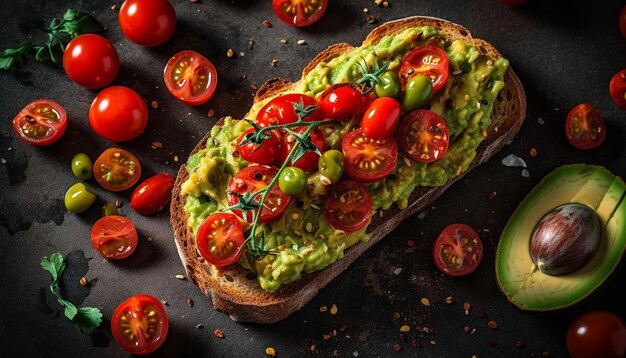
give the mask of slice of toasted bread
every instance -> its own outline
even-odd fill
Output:
[[[229,314],[232,320],[263,323],[272,323],[283,319],[306,304],[322,288],[343,271],[362,253],[390,232],[406,218],[424,209],[452,184],[473,168],[484,162],[514,138],[523,123],[526,111],[526,100],[523,87],[510,67],[505,74],[505,85],[494,106],[487,138],[478,147],[476,156],[468,170],[457,176],[441,187],[419,187],[411,194],[408,207],[402,211],[395,206],[385,212],[384,219],[375,214],[368,229],[371,239],[365,243],[360,242],[345,251],[345,256],[321,271],[302,275],[301,279],[283,286],[275,293],[266,292],[260,286],[255,277],[238,265],[231,265],[225,270],[220,271],[200,258],[198,254],[192,229],[187,225],[187,215],[183,209],[186,199],[181,193],[181,184],[188,179],[186,164],[181,166],[174,189],[171,206],[171,220],[179,253],[189,278],[195,282],[204,294],[211,297],[214,307]],[[381,25],[369,34],[363,44],[377,43],[384,35],[394,34],[411,27],[429,26],[439,30],[443,37],[450,40],[461,39],[476,46],[481,52],[495,58],[501,57],[497,50],[487,42],[472,37],[469,31],[462,27],[444,20],[426,17],[411,17]],[[285,80],[275,79],[269,81],[260,88],[255,97],[255,105],[286,91],[293,90],[297,85]],[[345,43],[333,45],[315,57],[303,71],[303,77],[319,63],[327,61],[352,49],[351,45]],[[208,133],[199,143],[191,154],[203,148],[208,138]]]

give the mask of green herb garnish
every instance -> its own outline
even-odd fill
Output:
[[[28,42],[22,43],[18,48],[12,49],[6,49],[0,53],[0,69],[7,70],[18,66],[29,53],[34,52],[36,61],[50,61],[57,64],[55,53],[58,49],[63,52],[67,44],[72,39],[80,35],[88,33],[95,33],[103,31],[103,26],[87,13],[77,11],[72,9],[68,9],[61,19],[54,18],[47,28],[35,27],[47,33],[47,44],[35,44]]]
[[[42,268],[50,273],[52,277],[52,282],[49,287],[52,293],[56,298],[59,304],[63,307],[65,316],[82,332],[87,334],[92,333],[95,328],[99,327],[102,321],[102,313],[98,308],[90,307],[77,307],[70,302],[62,298],[59,291],[60,287],[60,279],[65,268],[65,262],[63,256],[59,253],[54,253],[48,257],[44,257],[40,264]]]

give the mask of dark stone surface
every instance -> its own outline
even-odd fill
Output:
[[[203,356],[264,356],[265,347],[274,347],[280,357],[322,356],[359,357],[381,356],[468,357],[539,357],[544,350],[556,357],[567,356],[564,340],[567,324],[578,312],[604,308],[626,318],[626,309],[619,291],[626,273],[623,264],[600,290],[579,306],[553,313],[522,313],[515,309],[498,290],[494,270],[494,256],[500,231],[521,199],[547,172],[564,163],[582,162],[602,165],[626,178],[625,113],[612,103],[607,90],[611,75],[625,67],[626,43],[616,28],[620,2],[545,1],[533,0],[523,7],[508,7],[495,0],[391,1],[392,8],[378,8],[372,0],[332,1],[324,17],[310,28],[296,29],[282,24],[274,15],[269,1],[238,0],[172,1],[179,19],[174,38],[158,48],[141,48],[122,37],[116,18],[121,1],[52,1],[28,0],[5,5],[0,13],[0,45],[15,48],[21,41],[42,39],[28,24],[46,23],[69,7],[93,13],[107,28],[106,34],[121,55],[121,72],[114,84],[131,86],[149,102],[158,101],[158,109],[149,108],[150,118],[146,132],[134,141],[119,144],[139,156],[144,169],[142,179],[162,170],[174,174],[196,142],[223,115],[243,116],[252,101],[252,88],[275,76],[295,80],[309,60],[330,44],[341,42],[358,44],[375,25],[367,24],[367,16],[374,15],[380,23],[410,15],[426,15],[444,18],[464,25],[477,36],[491,41],[510,61],[528,91],[528,118],[515,141],[436,200],[424,219],[410,218],[323,290],[309,304],[284,321],[270,326],[236,323],[212,309],[210,303],[189,280],[179,281],[173,276],[184,273],[174,243],[167,211],[152,217],[141,217],[128,208],[129,191],[115,194],[102,190],[93,179],[86,182],[100,198],[94,207],[82,215],[66,214],[62,202],[65,191],[76,181],[70,170],[70,158],[77,152],[87,152],[94,160],[110,143],[96,136],[87,123],[88,108],[97,91],[80,88],[67,79],[61,67],[28,60],[20,70],[0,73],[0,100],[3,116],[0,132],[0,305],[0,340],[4,356],[127,356],[110,338],[109,319],[118,303],[141,291],[169,302],[170,334],[156,356],[198,357]],[[162,69],[170,55],[184,49],[194,49],[211,59],[219,71],[217,94],[207,104],[194,108],[175,102],[163,86]],[[475,274],[455,279],[439,273],[431,259],[431,244],[438,233],[451,222],[468,223],[482,233],[486,256]],[[46,148],[35,148],[16,140],[10,128],[10,119],[28,102],[45,96],[63,104],[71,120],[63,140]],[[89,243],[89,231],[104,202],[118,200],[125,202],[122,212],[135,222],[140,233],[139,248],[130,258],[119,262],[105,262]],[[67,296],[76,303],[98,306],[104,314],[103,326],[91,336],[79,333],[61,314],[48,293],[49,275],[38,266],[43,257],[57,251],[70,258],[63,282]],[[607,121],[608,138],[602,147],[582,152],[571,147],[563,135],[564,119],[570,108],[583,101],[596,105]],[[531,178],[522,178],[520,168],[502,168],[499,160],[513,152],[527,160]],[[414,328],[426,315],[423,325],[438,328],[438,335],[421,335]],[[320,312],[320,307],[337,304],[338,314]],[[411,327],[402,343],[399,329],[404,323]],[[77,283],[83,274],[92,282],[86,289]],[[473,309],[466,318],[461,303],[471,302]],[[489,318],[498,321],[498,330],[487,329]],[[473,336],[463,333],[464,325],[477,328]],[[213,330],[222,328],[225,339],[214,338]],[[163,149],[150,149],[151,142],[162,141]],[[431,308],[419,304],[422,296],[430,299]],[[238,55],[233,59],[225,55],[230,47]],[[443,301],[449,295],[457,302],[448,306]],[[415,248],[407,251],[407,240],[415,240]],[[397,353],[391,347],[398,342],[404,349]],[[273,23],[272,29],[261,25],[266,18]],[[536,158],[528,154],[533,146],[539,152]],[[524,349],[515,348],[518,339],[524,340]],[[486,198],[491,191],[498,193],[493,201]],[[208,109],[215,109],[215,117],[207,118]],[[306,39],[306,45],[296,45],[297,39]],[[186,304],[189,297],[196,303],[191,308]],[[392,317],[394,311],[402,313],[399,320]],[[277,68],[270,65],[273,59],[279,60]],[[415,338],[422,348],[410,345]],[[282,37],[290,41],[285,45],[279,44]],[[483,311],[488,319],[477,317]],[[316,353],[308,350],[315,343]]]

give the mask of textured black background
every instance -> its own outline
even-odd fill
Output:
[[[434,203],[423,219],[410,218],[330,284],[304,308],[276,325],[237,324],[216,310],[191,282],[176,280],[175,275],[183,273],[166,211],[153,217],[141,217],[128,208],[129,191],[115,194],[102,190],[93,179],[86,183],[99,197],[97,204],[81,216],[67,213],[62,202],[65,191],[76,181],[70,170],[70,158],[77,152],[87,152],[94,160],[110,143],[96,136],[87,123],[88,107],[98,91],[83,89],[71,82],[60,67],[29,60],[20,70],[0,73],[0,106],[3,120],[0,130],[0,340],[3,356],[122,356],[126,354],[110,339],[109,318],[119,302],[141,291],[169,302],[170,334],[156,356],[264,356],[265,347],[274,347],[280,357],[320,356],[363,357],[377,356],[472,357],[536,357],[546,350],[556,357],[567,356],[564,340],[567,323],[580,312],[591,309],[608,309],[626,318],[622,288],[626,271],[623,265],[599,291],[581,305],[560,312],[536,314],[518,312],[498,290],[494,270],[494,256],[500,230],[523,196],[549,171],[562,164],[576,162],[599,164],[626,178],[625,113],[612,103],[607,90],[611,76],[626,66],[626,41],[619,35],[617,21],[622,1],[531,1],[522,7],[508,7],[495,0],[458,1],[453,0],[391,1],[392,8],[378,8],[372,0],[331,1],[326,14],[315,25],[301,29],[286,26],[275,17],[269,0],[206,0],[196,3],[185,0],[172,0],[177,13],[177,29],[172,39],[157,48],[141,48],[122,37],[116,17],[121,1],[60,1],[29,0],[4,3],[0,15],[0,47],[14,47],[31,36],[39,42],[41,34],[30,30],[29,23],[47,23],[70,7],[92,13],[108,28],[104,35],[114,44],[121,58],[121,71],[114,84],[132,86],[148,103],[156,99],[159,109],[150,108],[149,126],[141,137],[119,145],[134,152],[143,163],[143,179],[161,170],[174,174],[200,137],[223,115],[243,116],[252,101],[252,85],[258,86],[273,76],[296,80],[309,60],[329,45],[339,42],[359,43],[376,26],[366,23],[370,13],[382,22],[414,14],[441,17],[466,26],[474,35],[491,41],[509,60],[525,86],[528,98],[528,117],[515,141],[453,187]],[[163,84],[162,71],[168,57],[183,49],[194,49],[211,59],[218,69],[219,83],[215,97],[202,107],[190,108],[172,99]],[[486,256],[476,273],[455,279],[438,273],[431,260],[431,244],[438,233],[453,221],[467,223],[482,233]],[[138,249],[130,258],[117,262],[104,261],[89,243],[89,229],[99,216],[101,203],[118,199],[125,201],[122,212],[135,222],[141,235]],[[34,148],[14,138],[9,121],[27,102],[46,96],[65,106],[70,122],[64,138],[50,147]],[[46,290],[51,277],[38,266],[42,258],[58,250],[69,260],[63,282],[66,296],[76,303],[100,307],[104,315],[103,327],[91,336],[79,333],[62,315]],[[573,149],[562,134],[567,110],[582,101],[597,105],[607,122],[608,138],[601,147],[586,152]],[[512,152],[528,160],[530,178],[521,177],[521,168],[503,168],[500,160]],[[406,338],[419,340],[423,348],[414,348],[407,342],[398,354],[390,347],[400,341],[399,330],[404,323],[412,327]],[[419,335],[414,329],[420,315],[427,315],[426,326],[438,328],[438,335]],[[476,314],[482,310],[499,323],[499,330],[490,330]],[[470,302],[474,308],[468,318],[463,313],[462,302]],[[77,284],[83,274],[92,281],[88,289]],[[320,306],[338,306],[338,313],[320,312]],[[477,328],[474,336],[462,333],[465,325]],[[224,330],[224,340],[213,337],[215,327]],[[448,306],[442,301],[452,295],[458,302]],[[431,308],[419,304],[422,296],[430,299]],[[162,141],[163,149],[151,149],[152,141]],[[415,240],[415,250],[407,250],[407,240]],[[232,59],[225,55],[230,47],[238,54]],[[514,346],[519,338],[526,343],[522,350]],[[261,26],[264,19],[272,21],[272,29]],[[539,156],[530,158],[529,150],[536,147]],[[491,191],[497,192],[495,200],[486,200]],[[393,311],[401,312],[401,319],[392,318]],[[322,339],[336,329],[336,337]],[[298,39],[306,39],[306,45],[296,45]],[[213,117],[206,116],[210,108],[216,110]],[[494,349],[487,342],[491,339],[498,344]],[[285,46],[279,42],[282,37],[290,41]]]

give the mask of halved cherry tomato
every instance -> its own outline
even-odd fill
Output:
[[[327,88],[320,96],[320,108],[326,117],[329,118],[339,120],[349,120],[352,116],[361,114],[367,105],[368,98],[361,91],[357,84],[351,83],[338,83]]]
[[[178,100],[188,105],[195,106],[203,104],[209,100],[214,94],[218,81],[217,72],[214,66],[208,59],[196,52],[191,50],[186,50],[178,53],[169,59],[164,69],[164,79],[166,86],[171,94]]]
[[[344,154],[344,165],[346,173],[355,180],[367,183],[380,180],[388,176],[396,166],[398,154],[397,145],[393,137],[388,137],[384,139],[376,139],[370,138],[364,135],[361,130],[356,130],[349,133],[342,141],[342,150]]]
[[[483,252],[483,246],[480,238],[474,229],[464,224],[451,224],[443,230],[434,243],[433,252],[433,259],[437,267],[443,272],[452,276],[461,276],[466,275],[474,271],[482,260]]]
[[[102,88],[109,85],[117,77],[119,70],[119,59],[117,51],[111,43],[104,37],[94,34],[83,34],[75,38],[68,43],[63,55],[63,67],[68,77],[74,82],[82,87],[91,88]]]
[[[141,96],[131,89],[123,86],[111,86],[101,91],[96,97],[92,103],[89,110],[89,122],[94,131],[100,136],[111,141],[119,142],[131,140],[142,134],[147,124],[148,118],[148,112],[147,107]]]
[[[166,42],[172,35],[176,26],[176,16],[173,6],[166,0],[125,0],[121,6],[118,18],[121,30],[128,39],[142,46],[150,47],[160,45]]]
[[[622,108],[622,109],[626,109],[626,70],[622,70],[613,76],[610,82],[609,90],[612,98],[618,106]]]
[[[67,124],[67,116],[63,107],[56,102],[48,99],[40,99],[27,104],[13,119],[12,125],[14,131],[18,137],[25,142],[37,146],[43,146],[51,144],[59,140],[66,130]]]
[[[130,206],[138,213],[141,215],[149,215],[161,211],[170,200],[174,184],[174,180],[173,176],[167,173],[159,173],[147,179],[136,187],[131,196]]]
[[[276,15],[285,23],[292,26],[308,26],[319,20],[326,10],[328,0],[273,0],[273,9]]]
[[[262,144],[249,143],[244,145],[239,144],[248,137],[248,135],[255,132],[254,128],[250,128],[243,133],[239,138],[237,142],[237,150],[244,160],[252,163],[263,164],[269,164],[275,161],[280,155],[280,147],[281,143],[280,140],[276,134],[272,132],[267,134],[272,137],[264,140]]]
[[[316,106],[317,104],[315,100],[305,94],[297,94],[293,93],[275,97],[262,107],[256,118],[256,122],[262,127],[279,124],[286,124],[296,122],[298,118],[294,109],[294,103],[298,104],[302,103],[303,107]],[[309,121],[319,121],[323,119],[323,116],[319,108],[302,120]]]
[[[606,132],[604,120],[598,110],[590,104],[579,104],[570,111],[567,117],[565,127],[567,138],[572,145],[579,149],[590,149],[599,146],[605,140]]]
[[[329,224],[335,229],[341,230],[345,232],[354,232],[362,229],[370,222],[372,206],[372,199],[366,187],[362,184],[358,182],[348,180],[332,185],[328,193],[324,209],[324,215]]]
[[[569,352],[572,358],[622,358],[626,357],[626,326],[623,320],[615,314],[605,311],[590,311],[582,314],[575,318],[570,324],[567,331],[566,344]]]
[[[399,142],[407,154],[413,159],[417,161],[428,163],[438,160],[446,153],[449,145],[449,130],[445,122],[440,116],[433,112],[428,110],[416,110],[405,116],[400,126],[398,134]]]
[[[288,163],[288,165],[298,167],[306,172],[310,172],[317,169],[320,156],[313,152],[308,152],[296,161]],[[280,158],[279,167],[286,160],[293,147],[297,142],[296,138],[290,134],[284,134],[282,139],[281,148],[280,146],[281,153],[279,157]],[[314,146],[322,153],[326,150],[326,146],[324,138],[321,132],[316,128],[311,132],[310,139]],[[306,131],[306,127],[297,127],[291,129],[296,133],[301,134]]]
[[[400,117],[401,111],[401,104],[396,100],[389,97],[381,97],[374,100],[367,109],[361,121],[361,130],[366,136],[375,139],[383,139],[389,137],[394,131]]]
[[[621,11],[620,13],[619,24],[619,28],[621,33],[624,38],[626,38],[626,6],[624,6]]]
[[[169,327],[169,322],[164,308],[161,302],[156,298],[150,295],[144,294],[137,294],[120,303],[114,312],[111,318],[111,328],[112,334],[116,342],[127,352],[133,354],[147,354],[152,352],[159,348],[166,339]]]
[[[446,84],[449,74],[448,57],[445,51],[439,47],[431,45],[422,45],[412,50],[403,58],[401,62],[399,74],[401,81],[402,88],[404,89],[408,79],[417,74],[421,74],[430,78],[432,83],[432,92],[435,93]]]
[[[121,191],[127,189],[135,184],[141,176],[141,166],[139,160],[131,153],[125,150],[117,148],[107,148],[97,159],[94,164],[93,172],[95,178],[100,185],[107,190],[112,191]]]
[[[242,224],[236,216],[228,213],[217,212],[207,217],[198,229],[197,240],[197,247],[202,257],[209,263],[219,267],[227,266],[237,261],[244,251],[243,245],[244,241]]]
[[[242,195],[249,193],[254,193],[267,187],[278,172],[277,168],[265,165],[253,165],[245,168],[238,172],[230,181],[228,185],[227,198],[229,206],[239,203],[239,198],[234,193]],[[267,222],[279,217],[282,212],[286,209],[291,199],[291,197],[283,193],[280,189],[277,181],[270,191],[264,203],[259,222]],[[240,210],[232,210],[236,215],[243,218],[248,222],[253,222],[255,216],[259,209],[254,209],[254,216],[252,212],[246,212],[245,218]],[[261,196],[257,195],[254,200],[260,200]]]
[[[101,218],[94,224],[91,230],[91,241],[94,248],[104,257],[108,259],[122,259],[127,257],[133,253],[137,246],[138,242],[138,235],[135,227],[131,220],[119,215],[110,215]]]

